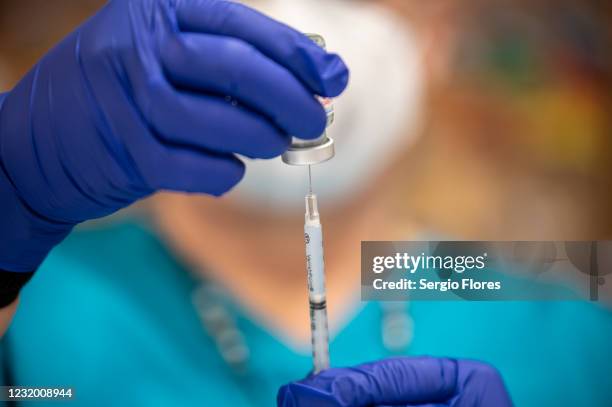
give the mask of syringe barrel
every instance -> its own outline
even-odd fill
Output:
[[[323,252],[322,229],[321,225],[316,225],[311,222],[307,222],[304,229],[305,233],[306,249],[306,258],[308,277],[309,298],[311,302],[319,303],[326,301],[325,277]]]
[[[327,308],[315,308],[311,303],[311,315],[312,347],[314,372],[315,374],[330,367],[329,344],[329,338],[327,316]]]
[[[317,196],[313,194],[308,194],[305,199],[305,224],[304,228],[306,249],[306,260],[308,277],[309,295],[311,301],[318,302],[325,301],[325,277],[322,227],[319,214]]]
[[[310,311],[314,372],[317,373],[330,367],[329,348],[329,337],[328,328],[324,260],[322,227],[320,220],[316,195],[310,193],[305,200],[306,208],[304,232],[305,238]]]

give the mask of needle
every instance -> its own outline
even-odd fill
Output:
[[[309,185],[309,192],[311,196],[313,194],[312,183],[312,174],[311,165],[308,166]]]

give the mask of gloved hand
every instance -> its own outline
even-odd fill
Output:
[[[208,0],[113,0],[53,49],[0,101],[0,270],[25,273],[35,270],[53,246],[62,240],[77,222],[105,216],[161,189],[220,195],[232,188],[243,176],[244,166],[235,154],[253,158],[271,158],[282,154],[290,144],[290,135],[306,139],[320,137],[326,125],[326,113],[313,95],[336,97],[346,88],[349,72],[340,58],[323,50],[302,34],[245,6],[230,1]]]
[[[394,406],[433,407],[438,406],[467,407],[510,407],[512,403],[499,373],[491,366],[474,361],[421,357],[419,358],[396,358],[362,365],[354,368],[330,369],[314,376],[283,386],[278,393],[277,401],[278,407],[300,407],[304,406],[331,407],[375,407]]]

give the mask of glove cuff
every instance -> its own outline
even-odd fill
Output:
[[[17,273],[0,270],[0,309],[7,306],[14,302],[23,286],[30,280],[34,273],[35,272],[23,272]]]
[[[0,270],[27,274],[37,269],[52,248],[62,241],[69,233],[75,225],[63,223],[58,223],[43,219],[33,211],[29,209],[16,192],[5,172],[2,161],[0,159]]]

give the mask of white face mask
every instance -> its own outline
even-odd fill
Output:
[[[355,196],[363,188],[376,180],[392,160],[404,151],[413,140],[421,110],[422,90],[422,61],[415,40],[403,22],[399,21],[385,9],[366,3],[326,0],[252,0],[246,2],[265,13],[304,32],[321,34],[325,38],[330,51],[340,54],[351,70],[350,84],[345,94],[335,101],[335,122],[328,130],[328,135],[336,140],[336,157],[330,161],[313,167],[313,181],[314,191],[326,205],[342,204]],[[271,211],[295,211],[303,206],[303,198],[307,191],[307,167],[294,167],[284,164],[280,159],[248,161],[245,179],[228,196],[237,204]]]

